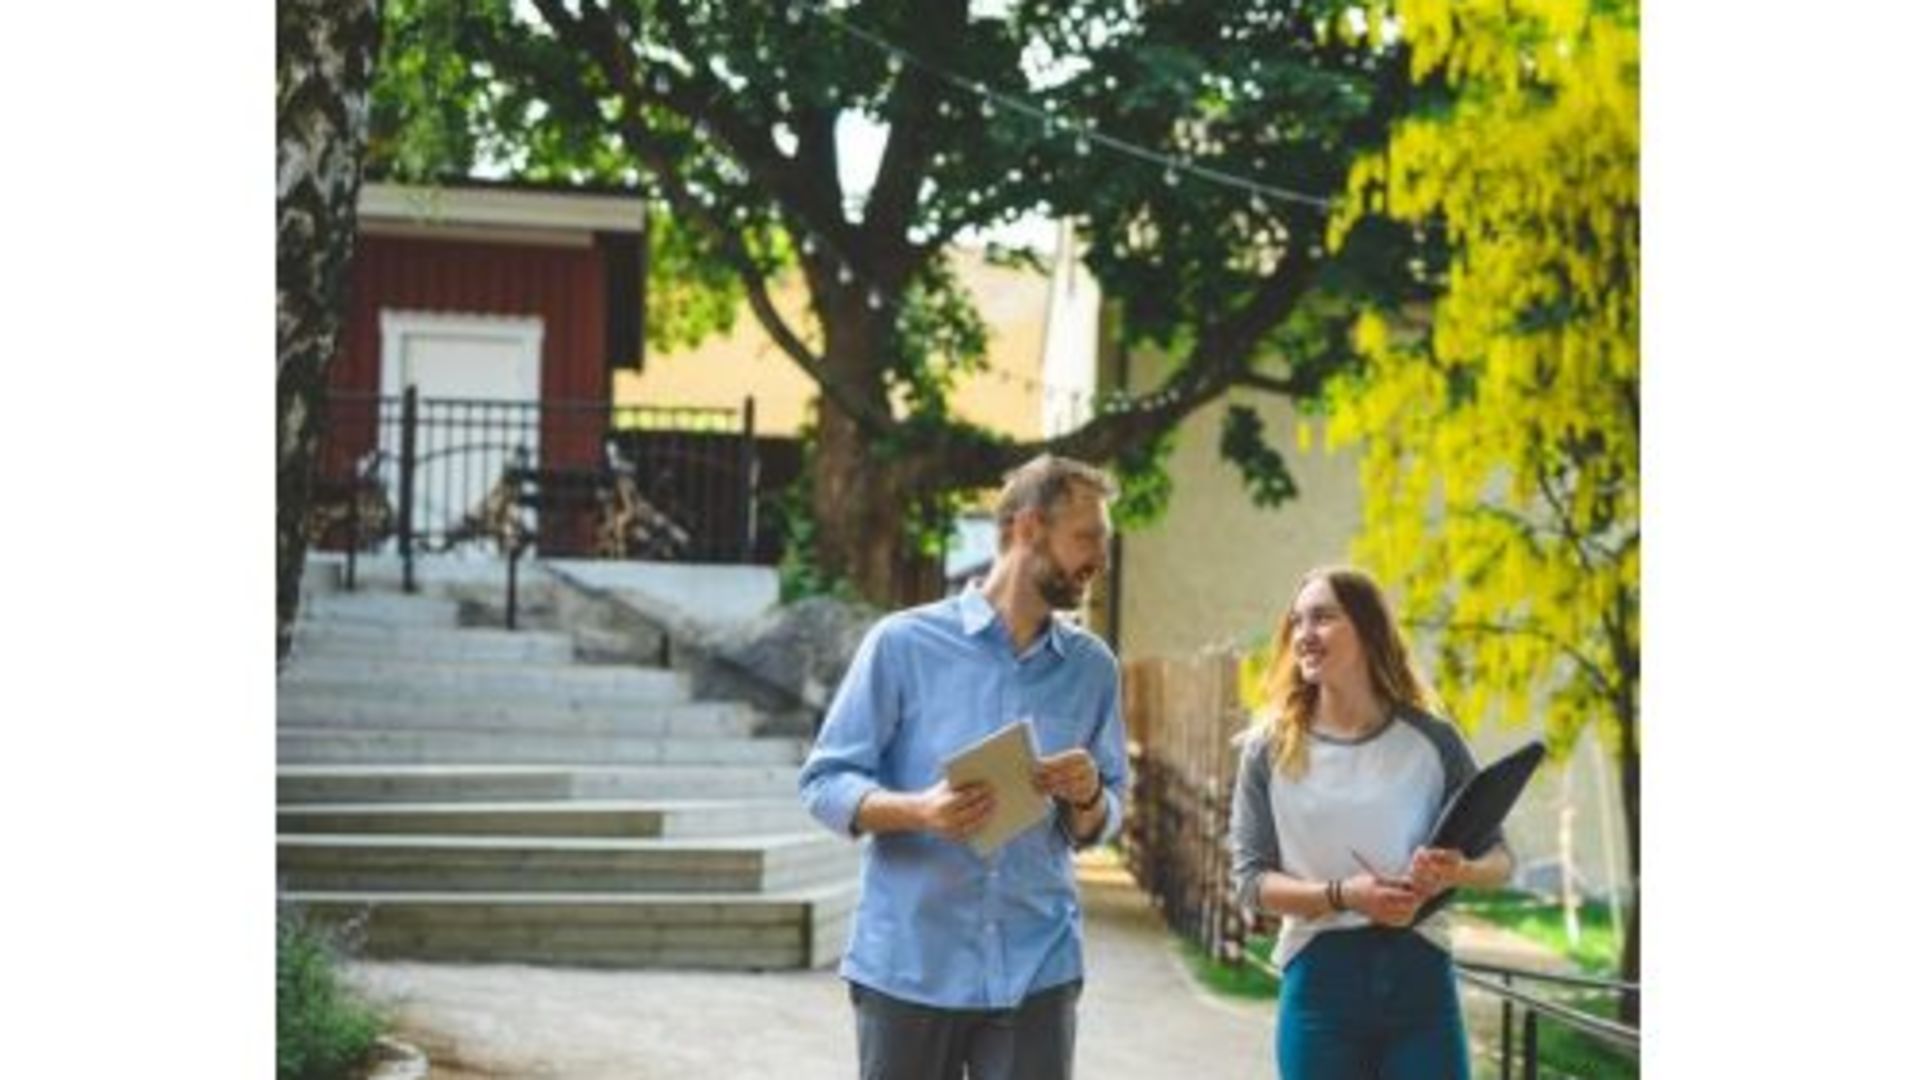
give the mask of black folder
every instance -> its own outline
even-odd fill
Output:
[[[1480,770],[1444,805],[1437,822],[1425,843],[1425,847],[1457,849],[1469,858],[1478,858],[1493,846],[1497,830],[1511,811],[1545,755],[1544,743],[1534,740]],[[1449,889],[1428,899],[1417,912],[1412,925],[1416,925],[1449,902],[1455,890]]]

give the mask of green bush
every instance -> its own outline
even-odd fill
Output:
[[[283,904],[277,917],[276,994],[277,1012],[276,1051],[278,1080],[340,1080],[369,1058],[383,1026],[383,1019],[372,1009],[351,996],[336,970],[344,953],[343,934],[310,921],[297,910]]]

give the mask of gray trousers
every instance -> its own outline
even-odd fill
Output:
[[[1039,1080],[1071,1080],[1077,1003],[1083,983],[1076,980],[1028,995],[1016,1008],[995,1010],[949,1010],[903,1001],[855,983],[849,983],[855,1016],[861,1080]]]

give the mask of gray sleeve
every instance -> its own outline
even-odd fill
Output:
[[[1456,727],[1447,720],[1416,713],[1409,717],[1415,727],[1426,735],[1437,751],[1443,770],[1443,789],[1440,806],[1445,807],[1457,793],[1479,770],[1467,744]],[[1496,846],[1507,846],[1503,828],[1496,828],[1489,850]],[[1467,852],[1469,857],[1477,857],[1484,852]]]
[[[1271,788],[1272,771],[1265,738],[1250,738],[1243,742],[1230,815],[1231,880],[1236,897],[1244,908],[1258,910],[1257,889],[1260,874],[1281,871],[1279,844],[1272,813]]]

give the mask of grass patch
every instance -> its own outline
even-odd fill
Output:
[[[343,1080],[369,1059],[385,1023],[380,1014],[352,996],[341,981],[337,968],[346,951],[343,933],[312,922],[290,905],[281,905],[276,922],[276,1075],[279,1080]]]
[[[1583,903],[1578,912],[1580,934],[1577,946],[1569,938],[1561,904],[1543,900],[1531,894],[1510,890],[1462,890],[1453,905],[1453,909],[1516,933],[1541,944],[1564,957],[1588,974],[1607,976],[1616,973],[1619,944],[1618,928],[1612,925],[1610,907],[1599,901]]]
[[[1588,1080],[1632,1080],[1640,1075],[1637,1060],[1592,1037],[1543,1017],[1538,1026],[1539,1052],[1543,1074],[1550,1076],[1557,1074]],[[1611,998],[1605,998],[1594,1004],[1574,1002],[1581,1010],[1605,1018],[1612,1018]],[[1516,1063],[1519,1055],[1518,1031],[1516,1031]]]
[[[1230,964],[1210,957],[1198,946],[1180,937],[1178,942],[1181,953],[1196,978],[1211,991],[1230,997],[1266,1001],[1277,1000],[1278,980],[1261,965],[1249,962]],[[1249,956],[1267,957],[1271,952],[1274,940],[1269,936],[1253,936],[1248,939],[1245,948]]]

